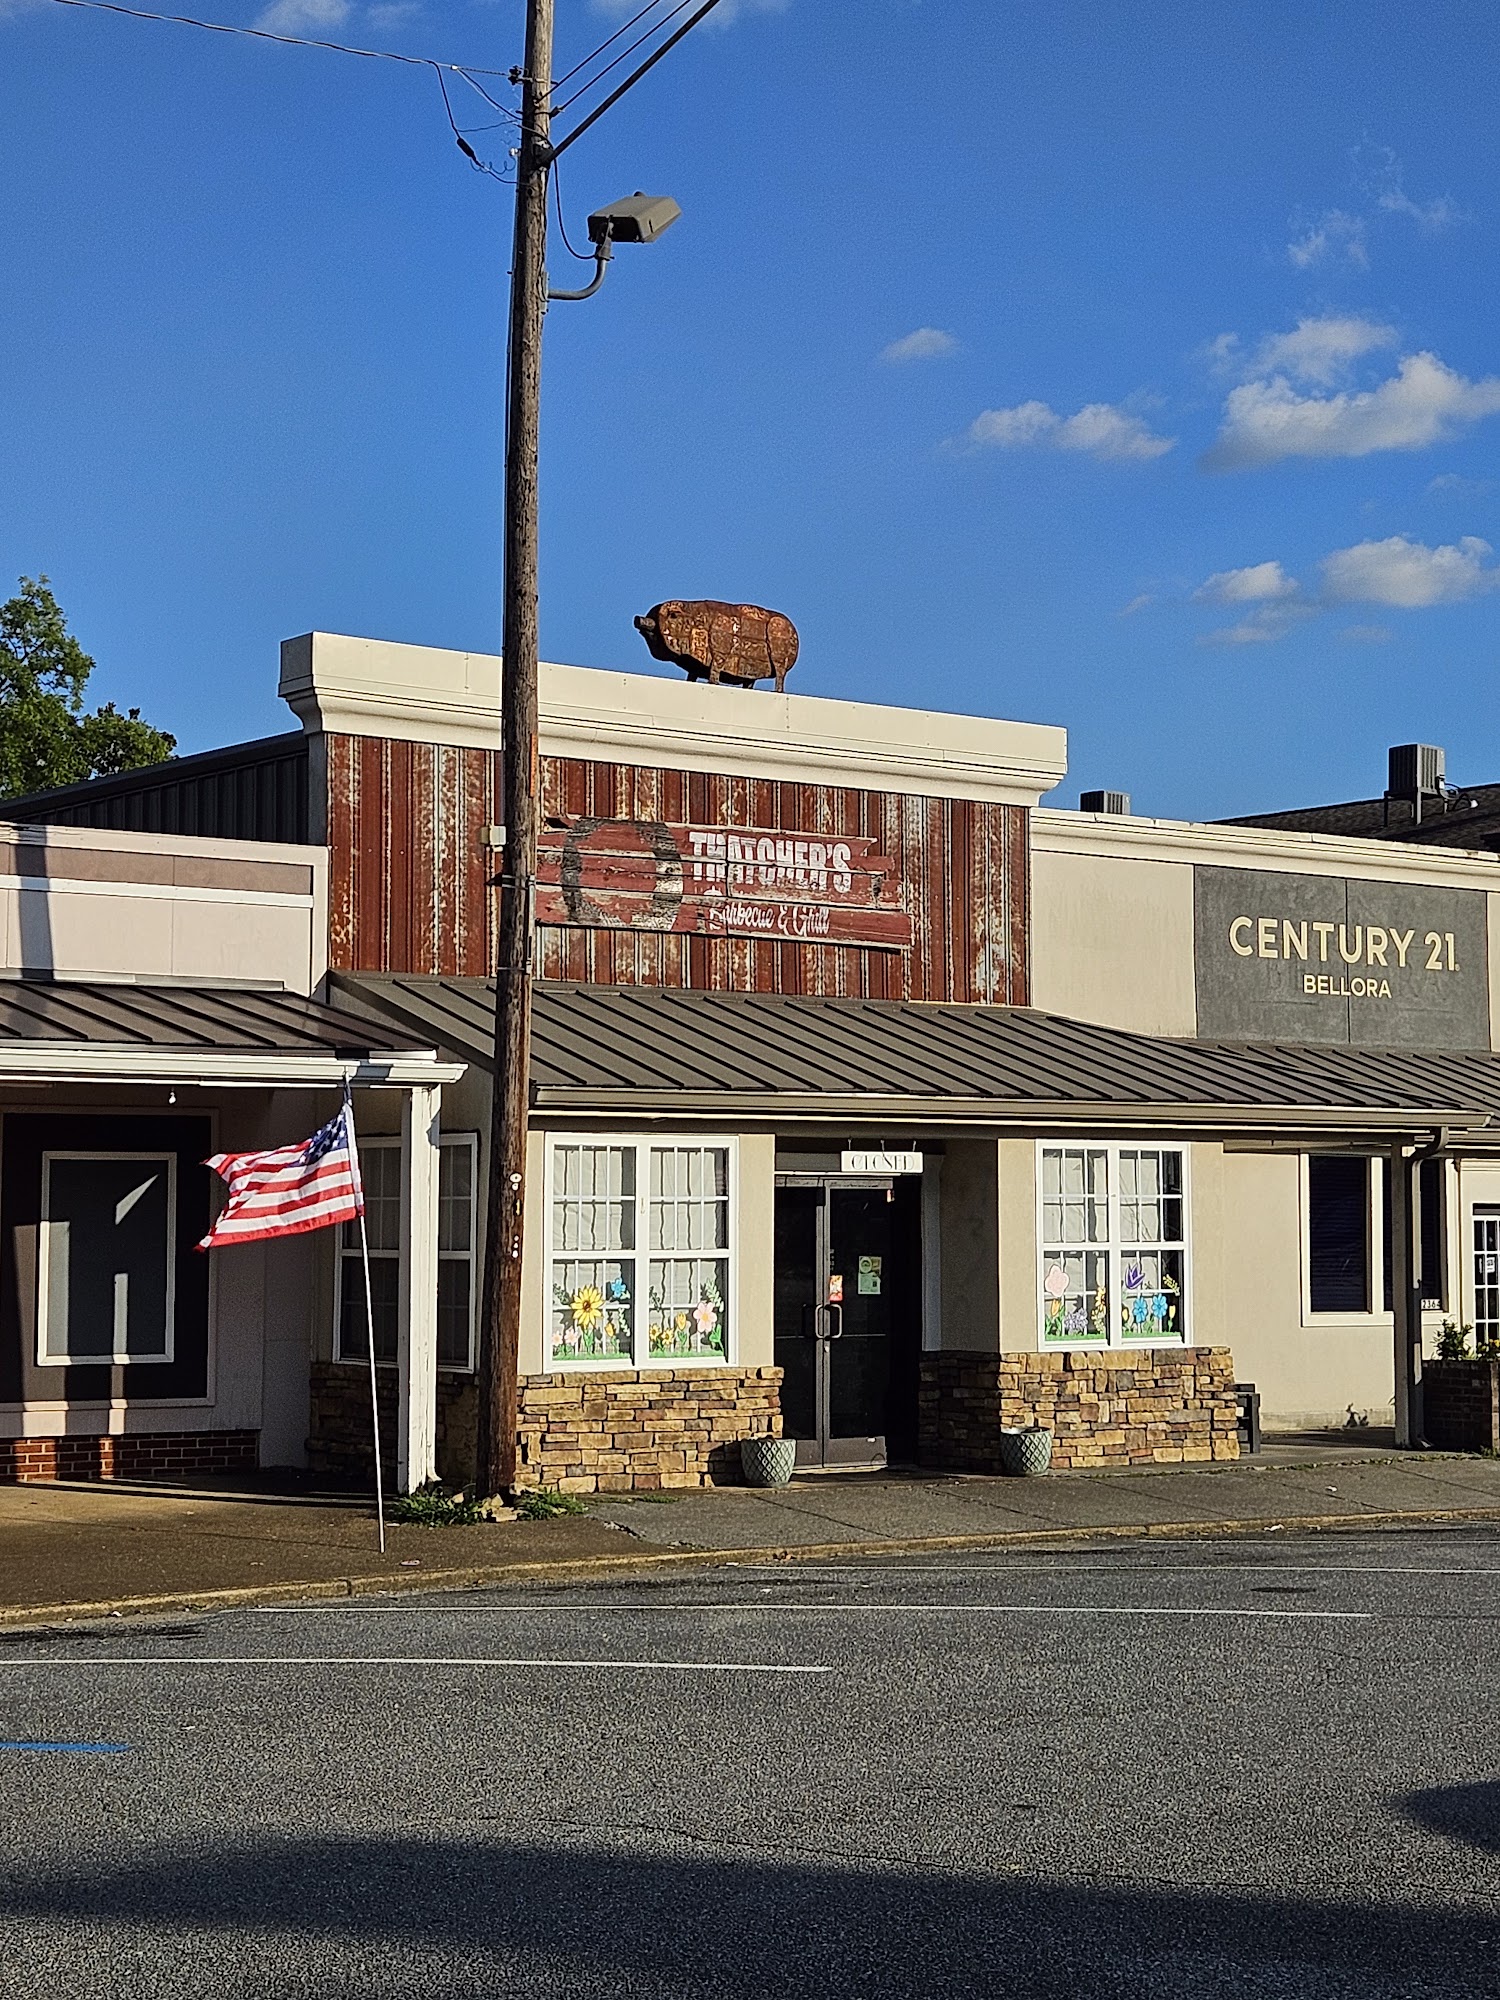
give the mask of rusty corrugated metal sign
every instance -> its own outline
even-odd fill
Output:
[[[725,990],[1023,1004],[1027,998],[1028,814],[1024,807],[544,756],[541,762],[542,814],[560,836],[580,821],[665,827],[694,835],[730,838],[756,840],[754,898],[762,898],[760,841],[792,842],[791,872],[809,868],[813,846],[847,847],[879,890],[864,908],[864,935],[786,935],[752,927],[717,935],[705,924],[664,927],[581,923],[547,894],[562,881],[543,885],[536,965],[541,979]],[[498,756],[478,749],[331,736],[324,739],[330,875],[330,962],[336,969],[478,975],[493,968],[496,855],[485,843],[489,826],[502,820]],[[775,883],[765,885],[765,901],[813,906],[810,895],[775,895]]]

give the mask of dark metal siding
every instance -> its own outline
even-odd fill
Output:
[[[543,814],[761,827],[787,833],[873,837],[894,860],[915,936],[910,951],[638,931],[540,927],[537,966],[541,978],[603,984],[878,998],[1025,1003],[1027,996],[1028,813],[1025,808],[545,757],[541,761]],[[485,845],[486,828],[501,819],[498,755],[478,750],[329,736],[330,963],[343,970],[478,975],[493,969],[496,854]]]
[[[309,761],[307,739],[300,731],[171,761],[135,771],[0,803],[0,820],[230,839],[306,843],[309,837]]]

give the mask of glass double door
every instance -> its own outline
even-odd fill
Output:
[[[779,1185],[776,1191],[774,1299],[775,1362],[784,1371],[781,1394],[784,1435],[797,1441],[798,1465],[878,1466],[887,1460],[887,1412],[890,1403],[894,1216],[890,1184],[823,1184]]]

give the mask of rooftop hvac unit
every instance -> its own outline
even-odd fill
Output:
[[[1414,743],[1390,747],[1388,754],[1388,777],[1387,796],[1417,804],[1423,796],[1440,795],[1444,788],[1445,768],[1445,752],[1441,746]]]
[[[1080,797],[1080,808],[1082,812],[1111,814],[1129,817],[1131,809],[1130,795],[1124,791],[1106,790],[1084,791]]]

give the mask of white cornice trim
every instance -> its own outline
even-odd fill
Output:
[[[1323,834],[1043,809],[1032,817],[1032,854],[1262,869],[1500,891],[1496,855]]]
[[[1054,726],[690,683],[669,678],[544,663],[539,672],[540,739],[543,754],[784,781],[829,784],[922,796],[1032,805],[1066,775],[1066,731]],[[318,633],[284,643],[280,691],[310,734],[348,734],[499,750],[499,659]]]
[[[309,1087],[341,1084],[403,1086],[455,1083],[464,1075],[467,1065],[439,1060],[432,1051],[373,1053],[364,1058],[342,1058],[333,1053],[247,1053],[216,1050],[178,1050],[153,1047],[137,1049],[105,1044],[16,1043],[0,1043],[0,1082],[212,1083],[232,1087]]]

